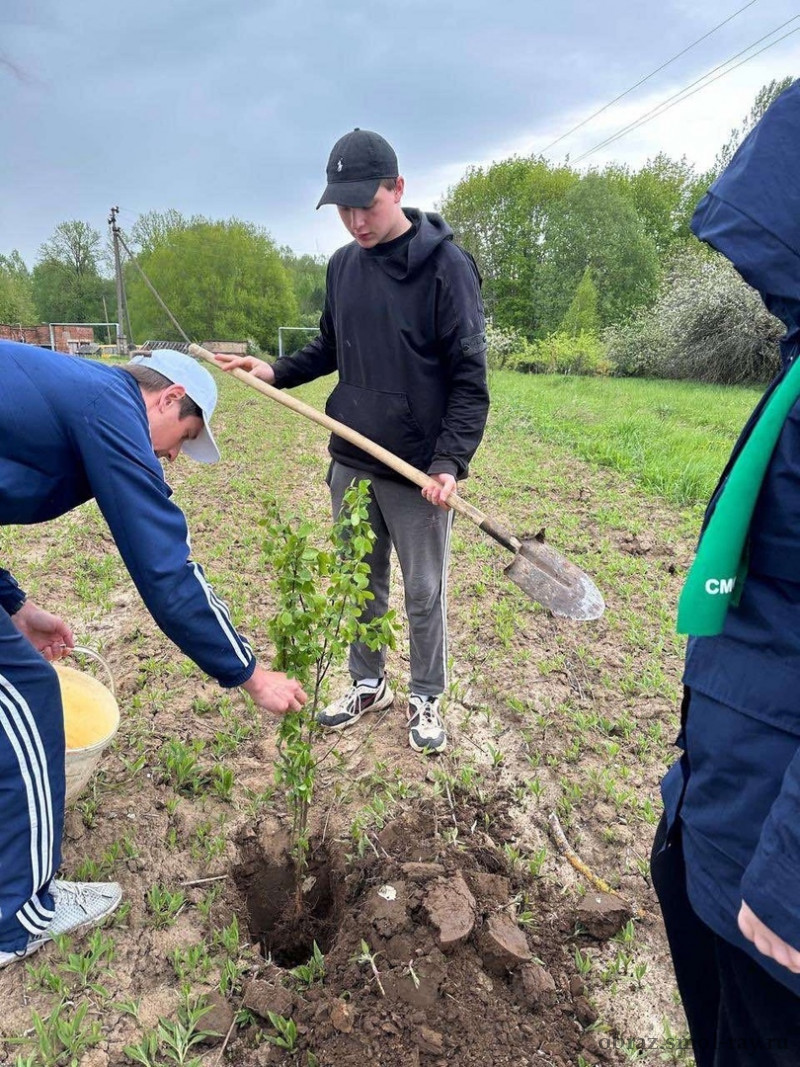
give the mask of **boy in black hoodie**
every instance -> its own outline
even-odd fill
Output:
[[[336,434],[330,440],[331,463],[327,478],[336,515],[347,487],[354,479],[367,478],[371,481],[370,521],[378,538],[369,559],[373,595],[366,617],[381,615],[388,609],[390,554],[394,546],[403,574],[410,635],[409,744],[419,752],[442,752],[447,742],[441,711],[447,664],[446,577],[453,512],[446,506],[480,442],[488,413],[485,324],[478,271],[471,256],[454,243],[452,231],[438,215],[401,207],[404,185],[393,148],[375,132],[357,129],[336,141],[327,165],[327,187],[317,207],[334,203],[353,241],[335,252],[328,265],[325,304],[318,336],[305,347],[270,364],[251,357],[216,357],[225,370],[241,366],[279,388],[291,388],[337,370],[338,382],[326,404],[326,412],[430,475],[432,484],[421,490]],[[349,664],[353,685],[318,716],[327,729],[341,730],[357,722],[365,712],[389,708],[394,696],[384,676],[385,649],[373,651],[358,643],[351,647]]]

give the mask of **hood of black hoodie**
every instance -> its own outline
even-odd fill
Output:
[[[425,212],[412,208],[403,208],[404,215],[414,224],[416,232],[408,244],[401,247],[396,254],[382,255],[377,251],[374,257],[391,277],[398,279],[409,278],[418,272],[442,243],[453,239],[453,231],[438,213]],[[376,250],[366,249],[367,256]]]

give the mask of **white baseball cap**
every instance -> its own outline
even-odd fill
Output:
[[[213,464],[219,460],[220,454],[210,428],[210,420],[217,403],[217,387],[212,375],[193,357],[172,349],[156,349],[150,355],[132,357],[131,362],[150,368],[161,374],[173,383],[184,387],[188,396],[201,408],[204,426],[198,437],[184,442],[181,451],[196,461]]]

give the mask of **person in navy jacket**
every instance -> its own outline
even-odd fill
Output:
[[[176,351],[162,351],[118,368],[18,343],[0,341],[0,525],[42,523],[95,498],[135,585],[158,625],[199,667],[225,687],[243,687],[261,709],[277,715],[300,707],[306,698],[297,681],[259,666],[247,641],[235,630],[226,607],[209,585],[199,564],[191,558],[186,522],[165,481],[160,459],[172,462],[181,452],[208,463],[220,458],[208,423],[217,399],[213,377],[193,359]],[[47,660],[59,658],[75,645],[69,625],[30,601],[10,571],[0,568],[0,967],[25,956],[54,936],[96,921],[116,907],[121,895],[119,886],[77,884],[53,879],[61,861],[65,782],[63,713],[57,677]]]
[[[652,860],[653,880],[660,902],[698,1067],[800,1065],[800,624],[800,401],[796,401],[785,421],[764,478],[749,531],[747,576],[738,605],[730,607],[719,636],[690,638],[685,665],[680,758],[661,783],[666,812],[656,836]],[[788,329],[780,347],[784,366],[744,429],[709,507],[709,515],[730,469],[776,384],[800,353],[800,84],[798,80],[775,100],[698,207],[691,225],[696,235],[726,256]]]

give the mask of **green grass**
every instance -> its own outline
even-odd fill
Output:
[[[713,386],[694,383],[630,379],[585,378],[561,376],[530,376],[498,371],[491,374],[492,422],[487,436],[527,434],[535,441],[546,441],[570,450],[583,459],[615,470],[648,491],[682,507],[703,504],[711,494],[736,437],[762,392],[755,388]]]

